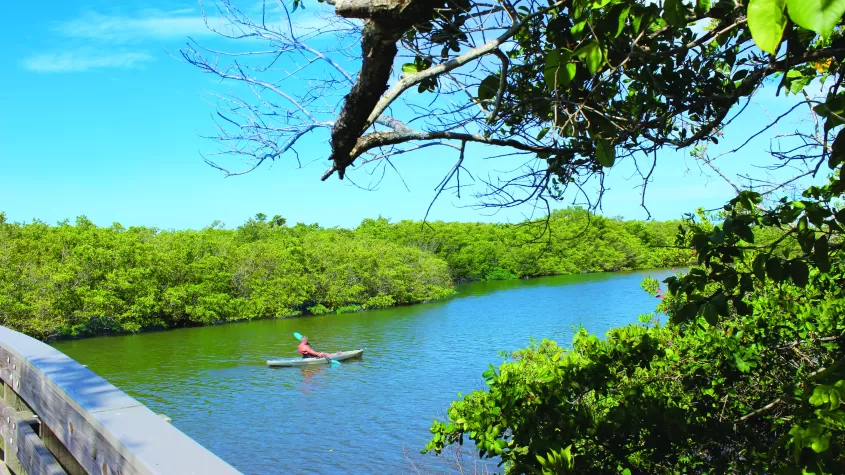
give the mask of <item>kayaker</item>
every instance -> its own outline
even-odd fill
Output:
[[[298,348],[299,353],[301,354],[303,358],[321,358],[329,356],[327,353],[323,353],[314,351],[310,346],[307,337],[303,336],[300,341]]]

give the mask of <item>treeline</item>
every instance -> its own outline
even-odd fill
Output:
[[[41,338],[186,326],[309,313],[315,314],[412,303],[445,297],[453,291],[446,262],[416,248],[374,239],[348,231],[301,225],[289,228],[254,219],[235,231],[209,228],[198,231],[161,231],[149,228],[97,227],[85,218],[78,218],[74,226],[66,222],[54,227],[38,222],[27,225],[0,223],[0,323]]]
[[[284,218],[258,215],[233,231],[214,226],[201,230],[167,231],[143,227],[97,227],[85,217],[53,226],[37,221],[28,224],[8,223],[0,213],[0,323],[42,339],[112,332],[134,332],[142,329],[180,327],[250,319],[351,311],[421,302],[451,295],[453,281],[508,278],[676,265],[685,263],[688,255],[664,246],[671,242],[677,223],[647,223],[589,216],[584,211],[575,209],[555,212],[546,226],[435,222],[424,227],[418,222],[404,221],[393,224],[384,219],[366,220],[355,230],[304,225],[286,226]]]
[[[488,280],[593,272],[617,271],[678,266],[688,264],[691,256],[688,249],[677,249],[674,244],[680,221],[647,222],[591,215],[581,208],[569,208],[552,212],[549,219],[512,225],[479,223],[433,222],[423,226],[417,221],[390,222],[384,218],[364,220],[356,231],[375,238],[417,247],[447,260],[454,281]]]

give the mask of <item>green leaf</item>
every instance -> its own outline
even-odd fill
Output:
[[[697,0],[694,9],[694,13],[698,16],[702,16],[710,10],[711,6],[711,0]]]
[[[477,95],[479,100],[488,100],[496,98],[498,91],[500,80],[499,75],[490,75],[481,82],[479,86]]]
[[[728,304],[726,295],[720,293],[712,297],[709,303],[715,307],[719,315],[726,316],[728,315]]]
[[[798,232],[796,237],[801,248],[805,253],[811,252],[815,243],[815,237],[813,231],[806,230],[803,232]]]
[[[676,313],[675,316],[678,320],[683,322],[691,320],[696,314],[698,310],[697,304],[693,302],[688,302],[681,307]]]
[[[628,4],[621,12],[618,18],[618,27],[614,37],[619,37],[623,30],[631,8]]]
[[[406,63],[402,65],[402,71],[405,73],[412,74],[418,72],[418,68],[416,64],[412,63]]]
[[[578,50],[575,54],[586,63],[591,74],[595,74],[600,69],[602,60],[602,52],[599,44],[597,41],[593,40]]]
[[[829,447],[830,435],[829,433],[825,433],[817,438],[812,442],[811,447],[816,453],[821,453],[827,451]]]
[[[807,264],[800,260],[791,260],[788,266],[790,276],[794,284],[799,287],[804,287],[808,284],[809,270]]]
[[[835,389],[832,389],[829,394],[830,402],[830,410],[835,410],[839,408],[841,404],[841,395],[839,391]]]
[[[747,69],[743,69],[736,71],[733,75],[731,79],[731,80],[735,82],[740,81],[745,78],[748,74],[749,70]]]
[[[839,94],[833,96],[829,96],[824,104],[820,104],[814,107],[814,111],[819,115],[827,119],[825,125],[825,130],[829,130],[839,125],[845,124],[845,94]]]
[[[605,139],[598,139],[595,144],[596,148],[596,156],[598,163],[605,167],[612,167],[615,162],[615,150],[611,142]]]
[[[816,242],[814,249],[814,259],[820,271],[826,273],[830,271],[830,263],[828,253],[829,248],[827,236],[821,236]]]
[[[709,325],[716,325],[718,322],[718,310],[716,306],[711,303],[707,303],[701,308],[702,315]]]
[[[557,77],[558,83],[565,86],[569,85],[574,78],[577,71],[577,67],[576,63],[570,62],[564,65],[558,70]]]
[[[583,36],[584,30],[586,26],[586,19],[581,21],[577,22],[571,27],[570,32],[575,40],[580,40]]]
[[[560,50],[555,49],[548,52],[545,59],[544,76],[545,81],[550,90],[556,90],[558,82],[557,77],[561,62],[561,54]]]
[[[845,10],[845,0],[787,0],[789,17],[797,24],[802,27],[816,32],[826,38],[829,38],[835,26],[840,20]]]
[[[786,73],[786,79],[788,84],[788,88],[789,92],[793,94],[797,94],[801,92],[816,76],[805,76],[799,71],[795,70],[791,70]]]
[[[787,19],[784,13],[786,0],[750,0],[747,10],[747,18],[748,24],[752,37],[757,45],[760,49],[773,55],[776,53],[784,32]]]
[[[536,138],[537,141],[539,141],[543,138],[544,138],[546,134],[550,131],[550,128],[549,127],[545,127],[539,132]]]
[[[810,404],[816,406],[820,406],[829,402],[828,388],[824,386],[816,386],[813,391],[813,393],[809,399]]]
[[[733,223],[733,232],[744,241],[748,243],[754,243],[754,235],[747,223],[738,221]]]
[[[568,85],[575,76],[576,70],[576,65],[569,62],[571,58],[571,52],[567,50],[552,50],[547,54],[544,69],[544,76],[546,83],[550,90],[555,90],[562,86]]]
[[[751,369],[751,365],[750,365],[737,354],[734,354],[734,358],[737,368],[740,372],[747,372]]]
[[[780,258],[772,257],[766,261],[766,273],[769,278],[777,282],[784,280],[785,276],[783,270],[782,264]]]
[[[828,166],[832,169],[845,161],[845,134],[841,129],[835,139],[832,145],[832,148],[828,162]]]
[[[589,5],[587,0],[573,0],[571,7],[571,14],[574,19],[578,19],[585,15],[588,11],[588,7]]]
[[[687,9],[683,4],[682,0],[665,0],[664,5],[664,9],[662,17],[669,24],[678,27],[686,26],[686,21]]]
[[[645,15],[635,15],[631,17],[632,22],[632,26],[635,34],[638,34],[640,30],[642,21],[643,20]]]

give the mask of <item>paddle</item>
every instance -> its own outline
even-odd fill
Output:
[[[330,358],[331,357],[326,357],[326,359],[329,359],[333,365],[334,364],[340,365],[342,364],[341,362]],[[296,332],[293,333],[293,334],[296,339],[301,341],[302,337],[303,337],[300,333]]]

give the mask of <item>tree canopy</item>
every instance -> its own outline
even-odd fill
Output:
[[[710,0],[412,1],[329,1],[338,17],[335,31],[345,33],[336,49],[313,50],[306,42],[319,37],[255,22],[225,1],[223,13],[247,38],[262,37],[274,47],[262,54],[275,61],[292,53],[305,56],[309,65],[322,61],[338,74],[320,83],[320,92],[343,91],[338,100],[314,113],[311,92],[297,98],[279,89],[271,68],[244,68],[239,58],[189,45],[182,55],[203,70],[250,85],[259,96],[284,93],[289,106],[238,98],[226,113],[217,138],[227,152],[252,157],[254,167],[294,149],[304,135],[321,128],[330,133],[330,167],[323,177],[349,175],[351,165],[389,161],[392,156],[436,145],[457,148],[458,160],[439,187],[459,190],[466,144],[479,143],[496,153],[517,157],[512,172],[493,177],[481,199],[494,206],[511,206],[533,200],[562,199],[570,192],[582,194],[593,210],[600,204],[606,171],[631,161],[642,179],[643,197],[661,150],[685,150],[732,185],[737,193],[722,209],[692,217],[680,227],[676,243],[695,252],[697,262],[689,272],[666,280],[666,293],[657,310],[670,318],[661,324],[657,315],[643,317],[641,324],[613,330],[603,340],[580,331],[569,349],[548,341],[514,353],[509,361],[485,374],[489,386],[451,404],[445,421],[435,421],[428,449],[436,452],[469,439],[482,457],[498,457],[508,471],[523,473],[838,473],[845,471],[845,377],[842,234],[845,223],[841,170],[845,157],[843,71],[845,2],[838,0]],[[772,135],[767,166],[782,172],[776,180],[762,180],[750,166],[739,185],[720,171],[717,159],[749,151],[748,145],[800,109],[809,115],[794,131]],[[768,90],[788,111],[763,123],[741,122],[755,93]],[[354,79],[333,60],[361,39],[360,72]],[[710,151],[730,130],[735,146],[713,157]],[[418,97],[434,94],[429,108],[419,106]],[[597,180],[597,193],[585,186]],[[653,293],[660,283],[646,282]]]
[[[749,184],[766,193],[800,177],[815,175],[823,158],[795,144],[821,145],[821,155],[828,154],[840,86],[839,60],[845,47],[837,27],[843,9],[841,2],[760,0],[750,2],[669,0],[662,2],[626,0],[499,1],[487,3],[464,0],[399,2],[327,1],[333,8],[319,10],[328,15],[319,27],[305,28],[286,21],[270,23],[266,7],[260,18],[252,17],[227,0],[218,8],[224,24],[214,28],[226,37],[242,40],[263,40],[267,48],[225,51],[191,43],[181,52],[185,59],[205,71],[249,87],[248,95],[219,96],[219,153],[247,156],[251,161],[248,171],[266,161],[292,156],[308,135],[323,131],[330,134],[325,156],[332,162],[324,180],[336,172],[342,179],[352,164],[388,163],[391,157],[436,145],[455,148],[456,162],[440,187],[460,190],[466,144],[482,144],[489,155],[512,154],[515,171],[491,177],[481,203],[504,207],[580,193],[591,208],[599,206],[605,172],[621,161],[631,161],[641,177],[644,195],[660,150],[693,148],[696,159],[719,174],[717,162],[707,154],[708,144],[717,144],[725,129],[742,115],[755,93],[768,84],[780,95],[799,95],[791,114],[803,102],[830,119],[826,126],[802,129],[778,140],[788,146],[772,145],[773,160],[766,165],[789,170],[778,182],[762,183],[749,174]],[[778,117],[756,129],[747,128],[740,142],[758,136],[785,117]],[[599,183],[597,194],[584,186],[592,179]],[[291,7],[310,7],[297,0]],[[357,77],[347,67],[360,67]],[[739,153],[747,142],[729,151]],[[327,36],[340,38],[329,44]]]
[[[593,217],[591,241],[566,239],[580,234],[589,217],[584,209],[558,210],[549,221],[559,238],[524,245],[531,238],[532,226],[437,222],[422,230],[420,222],[391,223],[384,218],[366,220],[356,229],[325,229],[315,225],[286,226],[285,217],[259,214],[234,230],[222,229],[218,222],[203,230],[163,230],[141,227],[98,227],[83,217],[53,227],[38,221],[27,224],[8,223],[0,212],[0,322],[41,339],[199,325],[259,318],[278,318],[303,314],[317,315],[416,303],[452,295],[454,281],[509,279],[534,276],[635,269],[689,263],[690,252],[669,247],[677,222],[643,222]]]

